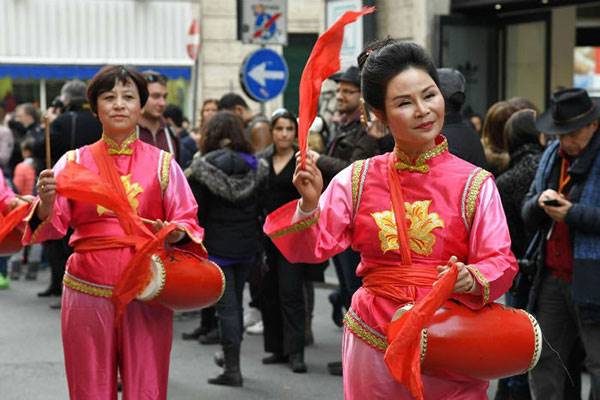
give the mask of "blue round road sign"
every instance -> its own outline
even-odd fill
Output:
[[[247,95],[256,101],[263,102],[273,99],[283,92],[287,84],[289,75],[287,65],[283,57],[278,54],[274,51],[269,49],[261,49],[252,53],[246,57],[242,65],[240,73],[240,79],[242,87]]]

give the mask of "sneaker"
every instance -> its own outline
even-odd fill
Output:
[[[256,323],[246,328],[246,333],[252,335],[262,335],[264,330],[264,328],[262,320],[261,320]]]
[[[1,273],[0,275],[0,289],[8,289],[10,286],[10,280],[6,277],[4,277]]]
[[[244,328],[246,328],[253,325],[262,320],[262,317],[260,312],[261,311],[256,308],[252,307],[248,307],[244,313],[243,320]]]

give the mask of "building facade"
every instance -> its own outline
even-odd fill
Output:
[[[43,110],[57,94],[64,80],[74,78],[89,79],[101,65],[122,63],[162,72],[170,78],[169,89],[170,101],[182,106],[190,118],[204,98],[217,98],[229,91],[242,92],[239,76],[243,59],[260,46],[241,43],[238,39],[237,12],[240,0],[0,0],[0,21],[4,34],[0,36],[0,100],[6,105],[24,101],[36,101]],[[263,110],[268,116],[276,108],[284,106],[297,112],[299,81],[304,65],[317,38],[332,22],[332,10],[345,7],[357,9],[364,5],[376,5],[377,11],[373,16],[365,17],[361,27],[361,41],[354,41],[356,53],[370,40],[387,36],[414,41],[429,49],[439,65],[461,69],[467,78],[467,102],[474,112],[482,114],[495,100],[517,96],[527,97],[543,109],[550,92],[559,86],[573,86],[573,53],[576,46],[599,46],[600,8],[598,1],[478,0],[286,0],[287,45],[267,46],[284,56],[289,68],[289,82],[283,95],[262,105],[248,99],[253,111]],[[200,50],[197,61],[192,60],[185,49],[191,40],[189,31],[193,18],[199,22]],[[321,113],[328,116],[335,106],[333,85],[329,82],[323,86]],[[348,37],[358,34],[347,31]]]

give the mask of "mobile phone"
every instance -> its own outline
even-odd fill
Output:
[[[553,207],[557,207],[561,205],[561,204],[558,200],[554,199],[549,199],[551,200],[543,200],[544,205],[545,205]]]
[[[359,99],[361,113],[365,122],[364,126],[365,125],[366,126],[369,121],[370,123],[370,115],[365,102],[363,98],[361,96],[360,101]]]

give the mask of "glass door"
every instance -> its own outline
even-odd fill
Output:
[[[482,17],[455,15],[438,16],[437,24],[438,34],[438,40],[436,44],[437,54],[437,63],[439,67],[445,67],[454,68],[462,72],[466,79],[466,97],[465,110],[470,110],[480,115],[484,115],[490,105],[497,101],[499,76],[498,71],[499,45],[499,31],[496,20]]]

